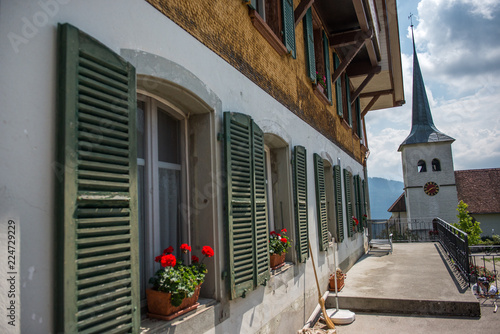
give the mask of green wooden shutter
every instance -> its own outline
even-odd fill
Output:
[[[314,39],[312,19],[312,11],[310,7],[305,14],[303,21],[306,56],[306,61],[307,65],[308,75],[310,79],[313,83],[316,83],[316,69],[314,47]]]
[[[282,5],[283,33],[283,37],[284,43],[287,49],[291,54],[294,59],[296,58],[295,27],[294,9],[293,0],[282,0]]]
[[[335,85],[336,102],[337,112],[339,116],[343,117],[343,113],[342,92],[342,88],[341,81],[340,77],[336,80]],[[335,70],[339,67],[340,63],[338,56],[334,52],[334,68]]]
[[[362,138],[362,132],[361,113],[361,109],[359,96],[355,101],[355,108],[357,124],[357,134],[359,138]]]
[[[352,193],[352,175],[348,170],[344,169],[344,185],[346,201],[346,213],[348,224],[348,235],[349,237],[353,235],[353,223],[352,218],[353,214],[352,199],[351,195]]]
[[[314,153],[315,173],[316,189],[316,193],[318,221],[318,233],[320,249],[322,251],[326,251],[328,248],[328,239],[327,206],[325,185],[324,172],[324,167],[323,160],[320,155]]]
[[[327,96],[329,101],[331,102],[332,100],[332,92],[331,81],[330,60],[329,43],[328,38],[324,30],[323,33],[323,44],[325,72],[327,89]]]
[[[139,332],[140,321],[139,288],[138,210],[137,193],[136,103],[135,68],[104,45],[69,24],[58,26],[59,50],[58,67],[59,85],[59,100],[60,162],[63,167],[61,178],[60,225],[58,229],[60,246],[61,268],[61,281],[57,288],[61,291],[58,331],[68,333],[92,333]]]
[[[360,232],[362,228],[361,223],[362,221],[361,198],[360,186],[361,188],[360,180],[360,176],[356,174],[353,178],[354,180],[355,210],[355,216],[358,220],[360,223],[356,228]]]
[[[345,76],[346,91],[347,109],[347,118],[349,126],[353,127],[352,126],[352,110],[351,106],[350,87],[350,81],[346,73]]]
[[[367,215],[367,202],[366,189],[366,185],[365,180],[362,180],[361,182],[362,194],[362,205],[363,209],[362,211],[363,217],[362,217],[363,219],[364,215]],[[365,219],[364,221],[363,226],[365,228],[367,227],[367,223]]]
[[[225,150],[227,185],[227,213],[229,258],[231,295],[232,299],[242,296],[253,289],[254,279],[254,255],[253,192],[252,142],[252,121],[249,116],[238,113],[226,112],[224,116]]]
[[[265,164],[264,135],[261,129],[252,121],[253,139],[253,162],[254,178],[253,183],[254,192],[253,196],[254,202],[254,245],[256,269],[255,272],[255,280],[257,285],[266,283],[270,276],[269,265],[269,242],[267,204],[267,191],[265,173]]]
[[[336,216],[337,224],[337,243],[338,241],[342,242],[344,238],[343,210],[342,196],[341,175],[341,169],[339,165],[334,165],[334,175],[335,197]]]
[[[295,203],[296,225],[296,247],[299,261],[302,262],[306,260],[309,256],[308,245],[308,223],[307,200],[307,173],[306,150],[303,146],[294,146],[294,169]]]
[[[255,10],[257,9],[257,0],[243,0],[244,3],[249,7]]]

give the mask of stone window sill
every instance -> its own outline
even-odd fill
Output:
[[[253,9],[249,8],[249,13],[252,23],[256,29],[268,42],[275,50],[281,56],[288,54],[288,51],[283,43],[276,35],[258,13]]]
[[[164,333],[172,331],[183,333],[186,333],[192,327],[192,323],[198,323],[203,321],[207,316],[207,312],[211,313],[215,313],[216,306],[219,304],[216,300],[204,298],[199,298],[198,301],[200,304],[197,309],[176,318],[170,321],[164,321],[155,319],[145,318],[141,320],[140,329],[140,334],[149,333]],[[208,317],[212,319],[212,327],[213,325],[213,320],[216,316]]]

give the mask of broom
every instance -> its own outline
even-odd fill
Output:
[[[325,319],[326,324],[329,329],[335,329],[335,325],[334,324],[331,320],[326,311],[324,299],[322,297],[316,272],[314,260],[310,243],[308,242],[309,249],[311,256],[312,263],[318,291],[318,301],[321,307],[324,319]]]

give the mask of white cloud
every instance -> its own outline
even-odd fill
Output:
[[[455,170],[500,167],[500,52],[500,0],[422,0],[418,5],[418,20],[414,20],[417,52],[435,125],[442,132],[456,139],[452,146]],[[401,154],[396,150],[410,132],[411,120],[413,56],[411,48],[403,49],[402,62],[406,104],[402,107],[370,112],[366,115],[369,148],[371,153],[368,162],[369,175],[402,181]],[[409,33],[405,38],[411,38]]]

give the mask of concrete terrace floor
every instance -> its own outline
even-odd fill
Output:
[[[339,292],[340,309],[348,309],[356,313],[356,319],[351,325],[337,326],[337,333],[343,334],[360,333],[500,333],[500,310],[493,314],[493,304],[491,300],[479,303],[468,287],[458,274],[438,243],[394,244],[394,250],[392,254],[385,252],[368,252],[348,271],[343,290]],[[327,299],[327,308],[335,308],[335,294],[331,292]]]

